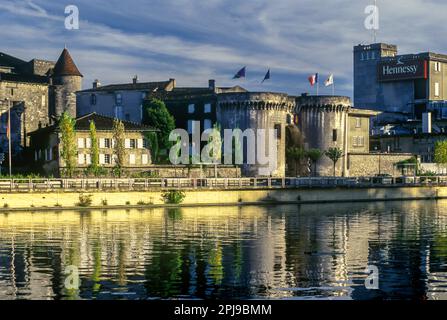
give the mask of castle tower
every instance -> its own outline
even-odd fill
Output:
[[[65,111],[69,113],[72,117],[76,117],[76,92],[82,89],[82,80],[83,76],[78,69],[71,56],[68,50],[64,48],[52,72],[51,76],[53,87],[53,106],[50,110],[50,116],[54,116],[58,117]]]
[[[304,95],[296,98],[296,105],[295,112],[298,120],[297,124],[303,135],[305,149],[317,149],[323,152],[331,148],[338,148],[342,150],[344,156],[336,163],[336,176],[345,176],[347,169],[347,127],[348,114],[352,105],[350,98],[341,96],[312,96]],[[333,176],[333,163],[329,158],[323,155],[317,163],[316,172],[317,176]]]

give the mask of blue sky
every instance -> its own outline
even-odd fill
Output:
[[[352,96],[352,45],[372,42],[371,32],[364,28],[365,8],[372,0],[154,0],[113,0],[103,1],[81,0],[0,0],[0,51],[28,60],[35,58],[56,60],[66,43],[84,77],[84,88],[90,87],[96,77],[104,84],[130,82],[133,75],[138,74],[140,81],[157,81],[175,78],[179,86],[206,86],[208,79],[216,79],[219,86],[241,85],[250,90],[277,91],[296,95],[311,90],[306,79],[310,73],[319,72],[322,81],[330,72],[335,74],[336,94]],[[447,28],[444,17],[447,10],[447,0],[378,0],[380,11],[380,29],[378,33],[378,41],[397,44],[401,53],[431,51],[447,53],[447,43],[442,40]],[[64,7],[71,4],[78,6],[80,13],[80,30],[66,30],[64,26]],[[247,65],[247,80],[232,80],[233,73]],[[269,67],[273,78],[261,86],[260,82]],[[332,90],[320,87],[321,94],[330,94]]]

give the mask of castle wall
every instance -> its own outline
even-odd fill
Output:
[[[53,85],[55,103],[54,110],[54,115],[59,116],[65,112],[69,113],[71,117],[76,117],[76,92],[82,89],[82,77],[78,76],[61,76],[54,79],[54,87]]]
[[[276,149],[277,155],[277,169],[271,174],[274,176],[285,176],[285,130],[287,123],[287,119],[291,112],[294,104],[293,100],[284,94],[266,93],[233,93],[218,95],[217,121],[221,126],[221,130],[230,129],[239,129],[243,131],[247,129],[267,129],[277,129]],[[242,171],[243,175],[248,176],[253,176],[266,175],[262,172],[268,167],[259,163],[258,158],[256,164],[246,164],[247,155],[248,149],[244,145],[244,163]],[[269,147],[270,139],[266,139],[265,144],[266,156],[270,156],[269,151]],[[257,140],[256,145],[256,151],[260,146]]]
[[[29,145],[29,140],[26,135],[28,133],[38,129],[39,125],[44,126],[49,123],[48,105],[49,99],[49,92],[47,84],[18,82],[0,81],[0,100],[7,98],[11,100],[14,106],[11,110],[11,136],[14,154],[18,153],[25,147]],[[8,148],[8,142],[6,136],[6,131],[8,118],[6,110],[2,112],[0,119],[0,146],[1,152],[7,152]]]
[[[296,107],[295,111],[298,116],[298,125],[304,137],[304,147],[306,150],[311,149],[318,149],[324,152],[330,148],[338,148],[342,150],[344,155],[336,164],[335,172],[337,176],[341,176],[345,174],[346,168],[347,138],[347,132],[348,112],[351,104],[349,98],[345,97],[321,96],[304,96],[296,98]],[[327,157],[324,154],[317,163],[316,172],[317,176],[333,176],[333,162]]]

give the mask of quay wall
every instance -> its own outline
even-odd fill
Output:
[[[184,190],[186,197],[181,206],[230,205],[263,204],[319,203],[371,201],[406,200],[439,199],[447,198],[447,187],[385,187],[363,188],[333,188],[283,189],[230,190]],[[51,210],[72,209],[78,207],[80,192],[49,192],[45,193],[35,192],[0,193],[0,211],[23,210]],[[162,191],[122,191],[120,192],[90,192],[82,193],[92,195],[92,203],[90,208],[139,207],[161,206],[165,205],[161,197]]]

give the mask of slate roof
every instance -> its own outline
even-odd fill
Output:
[[[78,92],[85,92],[118,91],[134,90],[137,91],[153,91],[164,90],[170,83],[170,81],[162,81],[158,82],[149,82],[117,84],[106,85],[80,91]]]
[[[53,73],[54,75],[59,76],[83,76],[78,69],[73,60],[69,52],[66,48],[64,48],[54,68]]]

